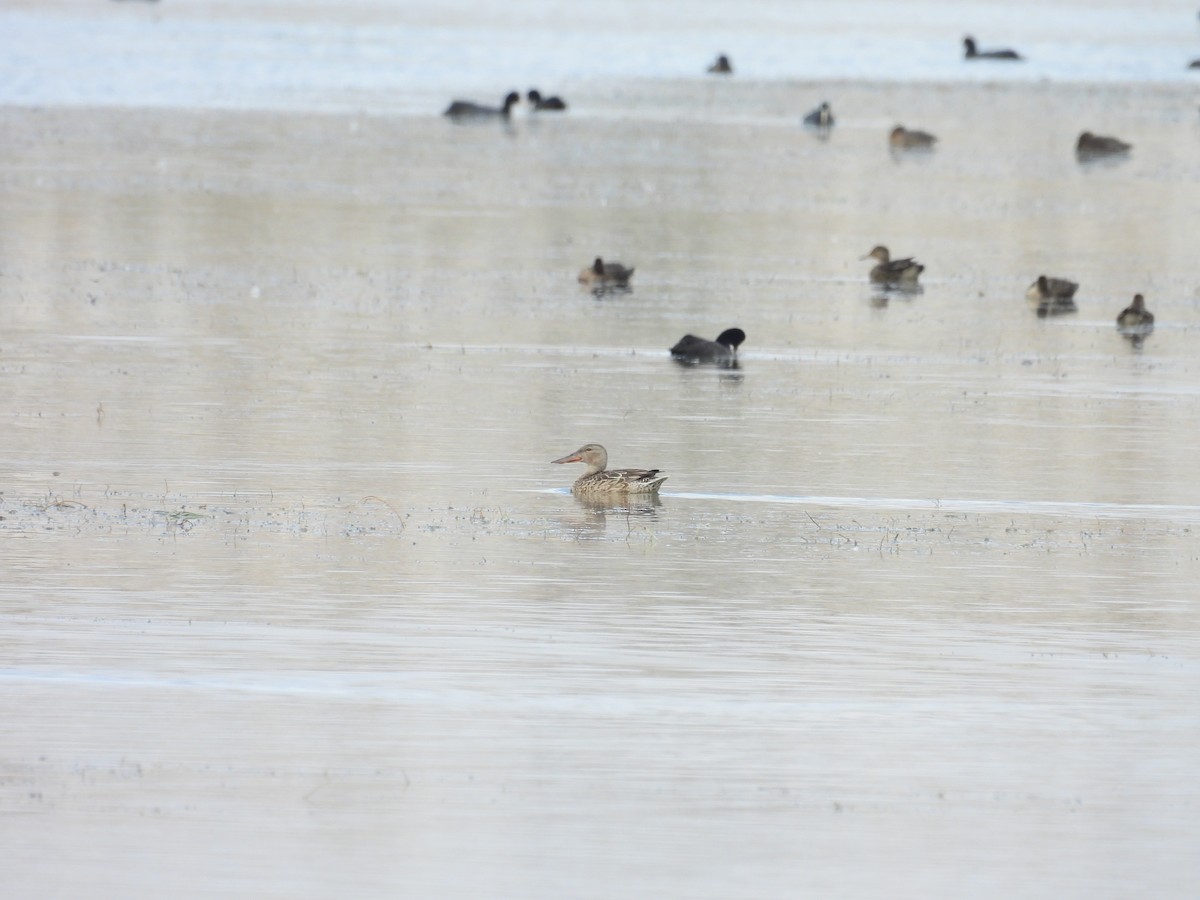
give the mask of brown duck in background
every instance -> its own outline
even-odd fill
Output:
[[[1135,295],[1130,306],[1121,311],[1116,320],[1118,327],[1123,328],[1132,328],[1152,326],[1154,322],[1154,316],[1145,307],[1143,295],[1139,293]]]
[[[907,258],[892,260],[888,248],[882,245],[878,245],[861,259],[873,259],[878,262],[871,270],[869,275],[870,281],[876,284],[896,286],[915,286],[919,276],[924,270],[925,266],[916,262],[914,258]]]
[[[889,146],[894,150],[931,150],[938,139],[933,135],[925,131],[907,129],[901,125],[896,125],[889,134]]]
[[[592,266],[581,270],[577,279],[580,283],[596,287],[627,287],[630,279],[634,273],[634,267],[627,268],[618,262],[604,262],[601,257],[596,257]]]
[[[1026,291],[1026,297],[1039,317],[1077,312],[1077,308],[1074,300],[1074,296],[1079,286],[1077,283],[1061,278],[1040,275]]]

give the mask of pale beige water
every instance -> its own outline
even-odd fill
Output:
[[[1194,227],[1200,207],[1199,125],[1188,92],[1058,87],[948,88],[665,83],[580,97],[568,117],[462,129],[439,119],[5,110],[0,158],[0,360],[7,430],[0,454],[3,645],[0,816],[9,896],[481,897],[1194,896],[1197,890],[1198,636],[1198,303]],[[660,466],[671,473],[659,506],[593,510],[562,491],[577,473],[547,462],[591,439],[608,445],[614,465]],[[664,350],[688,330],[709,337],[734,324],[750,334],[738,372],[678,368]],[[880,300],[859,258],[880,241],[927,264],[923,294]],[[1081,281],[1078,315],[1038,321],[1022,294],[1040,271]],[[1069,150],[1084,127],[1132,138],[1136,152],[1121,165],[1080,169]],[[632,293],[595,299],[574,279],[596,253],[638,266]],[[943,137],[932,158],[891,159],[883,135],[897,120]],[[841,121],[825,143],[775,111],[829,98]],[[1159,323],[1140,347],[1117,335],[1112,319],[1141,290]]]

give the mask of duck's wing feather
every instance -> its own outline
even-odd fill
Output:
[[[655,480],[661,470],[657,469],[648,469],[627,468],[623,469],[612,469],[597,473],[597,477],[601,477],[616,482],[629,483],[650,482]]]

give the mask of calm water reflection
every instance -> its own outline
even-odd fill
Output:
[[[1196,844],[1198,561],[1196,294],[1191,226],[1200,203],[1193,128],[1174,114],[1185,93],[1057,88],[843,88],[837,127],[823,143],[766,111],[807,102],[795,88],[731,86],[720,98],[705,85],[634,86],[591,103],[632,113],[515,122],[509,132],[421,119],[6,111],[0,213],[5,221],[2,372],[9,429],[0,463],[4,546],[3,797],[19,883],[73,896],[193,895],[610,897],[615,896],[1189,896],[1200,883]],[[583,441],[603,441],[616,465],[660,467],[671,476],[656,502],[596,507],[569,495],[571,476],[546,461]],[[1100,111],[1141,131],[1134,156],[1120,166],[1081,170],[1070,152],[1077,122]],[[882,241],[922,259],[924,292],[877,303],[859,256]],[[684,333],[712,335],[734,325],[748,332],[737,371],[673,365],[666,350]],[[1044,270],[1080,281],[1077,315],[1038,320],[1023,291]],[[938,152],[916,165],[890,159],[885,132],[900,113],[940,134]],[[574,278],[599,253],[638,267],[633,290],[594,298]],[[1136,290],[1146,293],[1157,328],[1134,346],[1113,320]],[[663,118],[654,103],[687,105],[689,90],[712,117]]]

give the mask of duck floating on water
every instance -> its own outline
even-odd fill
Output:
[[[570,454],[555,460],[551,464],[563,464],[581,462],[587,466],[586,471],[572,484],[572,493],[579,495],[648,494],[657,493],[661,485],[669,476],[659,474],[660,469],[607,469],[607,452],[603,446],[595,443],[589,443]]]
[[[933,134],[918,130],[910,130],[901,125],[896,125],[889,134],[889,145],[894,150],[931,150],[938,139]]]
[[[888,248],[882,245],[877,245],[862,260],[873,259],[878,262],[871,270],[869,276],[871,282],[887,286],[915,286],[919,276],[924,270],[925,266],[916,262],[914,258],[908,258],[892,260]]]
[[[1080,285],[1067,279],[1040,275],[1026,291],[1026,298],[1034,309],[1039,317],[1043,317],[1077,312],[1074,296]]]
[[[505,98],[500,108],[490,107],[469,101],[454,100],[442,115],[457,119],[509,118],[511,112],[511,108],[520,101],[520,95],[513,90]]]
[[[804,117],[803,122],[807,126],[823,129],[827,129],[832,127],[834,123],[834,119],[831,108],[828,102],[822,102],[817,108],[813,110]]]
[[[964,58],[968,60],[993,60],[1016,61],[1022,60],[1021,55],[1012,49],[1004,49],[979,51],[975,41],[970,35],[963,38]]]
[[[1118,327],[1123,328],[1134,328],[1152,326],[1154,322],[1154,316],[1145,308],[1144,297],[1140,293],[1135,295],[1130,306],[1121,311],[1116,320]]]
[[[733,69],[731,63],[728,57],[724,55],[719,55],[715,61],[708,67],[707,72],[711,74],[733,74]]]
[[[1078,157],[1083,160],[1124,154],[1132,149],[1132,145],[1114,137],[1108,136],[1096,135],[1089,131],[1084,131],[1078,138],[1075,150]]]
[[[566,103],[558,96],[543,97],[537,89],[530,89],[527,94],[527,99],[533,111],[565,111],[567,107]]]
[[[710,363],[730,367],[736,366],[737,349],[746,339],[745,332],[739,328],[730,328],[722,332],[715,341],[704,339],[688,333],[670,349],[672,357],[681,363]]]
[[[627,287],[630,279],[634,273],[634,267],[627,268],[618,262],[604,262],[601,257],[596,257],[592,265],[579,273],[578,282],[596,287]]]

